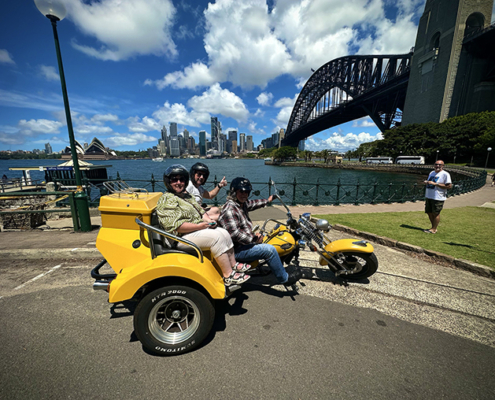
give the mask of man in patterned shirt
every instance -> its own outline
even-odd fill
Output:
[[[301,271],[297,268],[289,267],[287,272],[284,268],[280,258],[274,246],[262,243],[263,239],[263,235],[252,231],[252,223],[248,212],[264,207],[274,199],[272,195],[268,199],[248,200],[252,187],[248,179],[238,177],[232,180],[228,197],[217,222],[220,226],[228,231],[234,244],[235,257],[237,261],[248,263],[253,261],[262,259],[267,261],[268,265],[279,282],[287,286],[295,284],[301,277]]]

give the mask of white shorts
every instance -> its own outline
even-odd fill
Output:
[[[189,233],[182,236],[182,238],[186,239],[194,243],[203,250],[210,250],[214,259],[225,253],[233,247],[233,243],[229,234],[225,229],[218,227],[214,229],[205,229]],[[177,249],[183,249],[189,246],[179,243]]]

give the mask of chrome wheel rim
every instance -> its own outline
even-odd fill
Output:
[[[362,258],[355,254],[349,255],[340,254],[338,260],[339,264],[352,271],[352,274],[356,274],[362,271],[362,270],[366,265],[367,264],[366,260]],[[346,257],[352,257],[356,260],[350,260]]]
[[[158,302],[152,309],[150,313],[148,322],[150,332],[156,339],[165,344],[175,344],[183,342],[191,338],[197,330],[200,324],[200,316],[198,308],[192,301],[185,297],[181,296],[172,296]]]

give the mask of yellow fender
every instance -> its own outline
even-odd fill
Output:
[[[332,242],[325,246],[325,251],[333,255],[340,252],[352,252],[369,253],[373,253],[374,249],[372,245],[367,242],[365,246],[354,243],[361,241],[357,239],[341,239]],[[329,263],[321,256],[319,262],[323,266]]]
[[[144,285],[158,278],[171,277],[178,277],[187,279],[196,282],[204,288],[213,299],[224,299],[226,294],[224,282],[220,273],[208,259],[204,258],[203,264],[196,257],[184,254],[173,253],[163,255],[158,257],[153,260],[144,260],[133,267],[124,268],[111,283],[109,289],[109,302],[114,303],[130,299]]]

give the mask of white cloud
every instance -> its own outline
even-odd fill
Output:
[[[270,13],[265,0],[246,0],[239,2],[228,0],[218,0],[214,3],[210,3],[204,13],[206,33],[203,44],[209,59],[191,64],[182,70],[170,73],[158,81],[146,80],[146,84],[155,84],[161,89],[167,87],[196,89],[202,86],[210,86],[215,82],[231,82],[237,86],[247,87],[258,86],[263,88],[273,79],[283,74],[291,74],[300,89],[311,74],[311,69],[315,70],[333,59],[351,54],[382,54],[407,53],[414,44],[417,26],[411,21],[421,12],[425,0],[401,0],[397,2],[378,0],[294,0],[276,1]],[[394,20],[385,19],[385,6],[396,8],[398,17]]]
[[[273,94],[271,93],[262,92],[256,99],[261,106],[269,106],[273,98]]]
[[[167,101],[162,107],[153,113],[153,118],[161,125],[167,125],[171,122],[175,122],[180,125],[199,127],[203,124],[208,124],[210,121],[210,113],[204,112],[188,111],[185,105],[179,103],[171,104]]]
[[[97,114],[92,117],[91,118],[92,121],[96,123],[101,124],[105,122],[110,122],[117,123],[119,122],[119,118],[116,115],[107,113],[108,114]]]
[[[353,128],[358,127],[376,127],[375,123],[368,117],[364,117],[353,121],[352,124],[352,126]]]
[[[383,138],[381,133],[374,136],[366,132],[362,132],[358,134],[350,133],[345,134],[334,132],[326,139],[311,137],[306,140],[306,149],[313,151],[319,151],[325,149],[331,149],[331,150],[344,152],[348,150],[356,149],[360,144],[369,142]]]
[[[279,125],[277,126],[287,127],[293,108],[298,96],[298,93],[292,99],[286,97],[282,98],[275,102],[274,106],[281,109],[277,115],[277,117],[273,120],[274,124]]]
[[[158,138],[151,136],[145,135],[141,133],[135,133],[133,134],[118,134],[115,136],[110,137],[105,139],[105,145],[111,148],[115,148],[125,146],[135,146],[142,143],[152,142],[156,142]]]
[[[4,49],[0,49],[0,63],[11,64],[15,64],[15,63],[12,58],[12,57],[8,51]]]
[[[0,143],[8,145],[19,145],[24,143],[25,141],[24,137],[20,135],[2,132],[0,130]]]
[[[138,117],[132,117],[128,118],[126,122],[128,127],[131,132],[139,133],[143,133],[151,131],[159,131],[162,126],[154,119],[146,116],[140,120]]]
[[[79,125],[75,127],[75,133],[79,136],[95,136],[105,134],[112,134],[113,130],[109,127],[97,125]]]
[[[47,80],[50,81],[60,81],[60,77],[53,66],[40,65],[39,67],[41,75]]]
[[[128,0],[124,1],[118,0],[67,0],[68,16],[82,32],[95,38],[99,43],[97,47],[88,46],[73,42],[72,45],[77,49],[90,56],[103,60],[121,61],[139,55],[153,54],[158,56],[165,55],[173,58],[178,54],[176,46],[171,37],[171,32],[176,11],[171,0]]]
[[[195,89],[206,86],[210,86],[216,82],[218,77],[213,76],[212,73],[204,63],[193,63],[192,65],[185,68],[183,72],[179,71],[167,74],[162,80],[152,81],[148,79],[145,81],[145,85],[150,85],[153,83],[161,90],[168,86],[179,89],[186,88]]]
[[[60,129],[63,125],[62,122],[43,119],[36,120],[32,119],[28,121],[23,119],[19,121],[18,126],[20,130],[29,134],[35,133],[52,134],[58,134]]]
[[[220,114],[226,117],[232,118],[239,122],[246,122],[249,115],[249,112],[243,102],[242,99],[232,92],[226,89],[222,89],[218,83],[212,86],[200,96],[193,96],[188,102],[188,106],[194,109],[196,112],[201,113]]]

